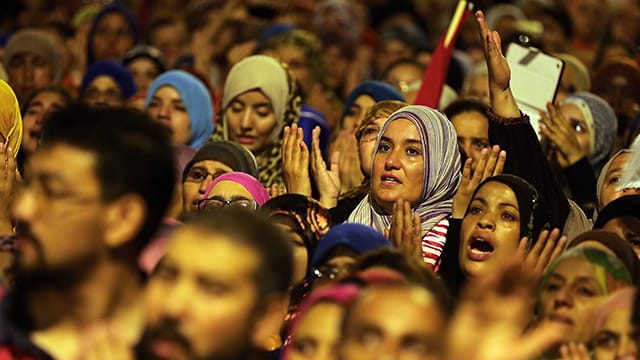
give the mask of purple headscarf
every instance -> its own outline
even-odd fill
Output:
[[[202,199],[206,199],[215,185],[222,181],[231,181],[239,184],[245,188],[252,196],[260,206],[267,202],[270,198],[269,194],[262,184],[257,179],[250,175],[242,172],[232,172],[221,175],[211,182],[207,188]]]

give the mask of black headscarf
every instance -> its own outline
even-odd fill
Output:
[[[550,218],[549,210],[544,200],[535,187],[523,179],[517,176],[508,174],[503,174],[487,178],[478,185],[471,198],[472,199],[476,196],[477,192],[486,184],[490,182],[498,182],[507,186],[514,192],[518,205],[520,216],[520,238],[526,236],[531,244],[535,243],[541,231],[549,226]]]
[[[190,161],[185,165],[183,173],[183,182],[193,165],[198,162],[208,160],[218,161],[225,164],[230,167],[233,171],[246,173],[258,179],[258,171],[256,161],[252,153],[239,144],[230,141],[222,140],[218,140],[207,143],[201,147]]]

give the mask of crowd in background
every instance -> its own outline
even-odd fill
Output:
[[[0,359],[66,359],[478,359],[640,359],[640,139],[640,3],[636,0],[562,0],[476,1],[464,16],[442,73],[442,43],[458,4],[447,0],[108,0],[99,1],[13,0],[0,4]],[[521,108],[511,86],[512,70],[505,56],[511,43],[536,48],[564,62],[556,92],[535,122]],[[436,90],[433,105],[424,98]]]

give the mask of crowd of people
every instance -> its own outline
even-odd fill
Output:
[[[439,44],[456,9],[455,2],[431,0],[196,0],[63,1],[8,1],[0,15],[0,280],[0,360],[277,359],[607,360],[640,358],[640,181],[637,168],[640,156],[640,3],[634,0],[558,0],[480,1],[462,23],[441,84],[427,75],[430,64],[442,61]],[[557,91],[540,114],[539,128],[521,109],[511,88],[511,68],[505,56],[510,43],[535,47],[564,62]],[[433,107],[423,103],[425,89],[434,84],[440,96]]]

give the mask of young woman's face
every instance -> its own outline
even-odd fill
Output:
[[[134,38],[128,23],[124,16],[118,13],[114,12],[104,16],[97,25],[93,34],[93,53],[95,61],[102,60],[119,60],[124,54],[128,50],[134,45]]]
[[[307,272],[308,262],[308,252],[303,239],[300,233],[300,228],[290,217],[283,215],[276,215],[270,218],[284,231],[292,246],[294,257],[294,265],[293,284],[297,284],[304,280]]]
[[[619,309],[611,312],[607,317],[603,324],[601,329],[594,334],[593,343],[595,359],[600,360],[613,360],[626,358],[631,359],[637,359],[639,354],[637,345],[638,333],[635,326],[631,322],[631,309]]]
[[[343,311],[342,307],[336,303],[322,302],[315,305],[305,313],[301,319],[292,339],[290,358],[292,360],[331,359],[335,359],[338,342],[340,338],[340,328]]]
[[[146,94],[150,86],[154,80],[159,74],[158,69],[154,62],[149,59],[144,57],[140,57],[130,62],[127,66],[131,73],[134,79],[134,82],[138,91],[143,94]]]
[[[277,124],[277,120],[270,100],[259,90],[251,90],[235,97],[229,104],[225,110],[225,115],[229,129],[229,139],[242,145],[253,153],[258,154],[268,145],[270,136]]]
[[[497,263],[515,254],[520,237],[520,213],[517,199],[512,189],[505,184],[495,181],[490,181],[482,186],[477,192],[470,204],[469,209],[463,220],[461,227],[461,245],[459,251],[459,261],[462,271],[469,277],[481,276],[494,268]]]
[[[634,188],[619,190],[617,190],[622,173],[628,161],[630,154],[628,153],[621,153],[613,160],[608,169],[604,179],[604,183],[601,189],[600,197],[598,200],[598,208],[601,209],[612,201],[626,195],[636,195],[640,194],[640,188]]]
[[[381,206],[388,210],[392,209],[395,202],[399,199],[408,200],[413,207],[419,202],[422,192],[422,186],[424,174],[424,161],[423,154],[429,149],[422,149],[418,129],[407,119],[402,119],[393,120],[381,136],[381,140],[378,147],[378,151],[374,159],[371,180],[371,187],[372,195]]]
[[[355,132],[362,122],[364,118],[367,111],[376,103],[374,99],[370,96],[366,94],[361,94],[363,95],[358,96],[354,102],[349,108],[347,112],[342,121],[343,129],[349,130]]]
[[[28,103],[23,118],[23,135],[22,148],[28,153],[34,152],[37,148],[43,123],[43,119],[49,112],[61,109],[67,105],[62,95],[55,92],[49,92],[45,91],[38,94]]]
[[[472,158],[474,165],[478,163],[482,150],[486,148],[490,147],[488,131],[488,127],[489,123],[487,117],[476,111],[466,111],[456,115],[451,118],[451,121],[456,131],[458,144],[463,148],[467,156]]]
[[[378,117],[370,124],[365,127],[362,132],[358,146],[359,146],[359,154],[362,173],[368,178],[371,174],[371,168],[373,153],[374,153],[376,140],[380,130],[382,128],[387,117]]]
[[[171,131],[171,139],[173,144],[188,144],[191,137],[191,124],[189,115],[186,107],[178,91],[174,87],[166,85],[159,88],[152,97],[147,108],[148,113],[153,119],[157,120],[167,126]]]
[[[582,112],[577,105],[568,103],[560,106],[560,110],[574,131],[583,154],[588,157],[591,153],[591,148],[590,131],[585,120]]]
[[[574,341],[585,342],[589,341],[593,334],[593,325],[594,317],[598,307],[606,298],[605,294],[598,280],[594,265],[583,257],[578,256],[565,259],[554,269],[541,293],[539,300],[540,304],[541,320],[546,321],[558,322],[568,325],[569,329],[565,333],[564,342]]]

